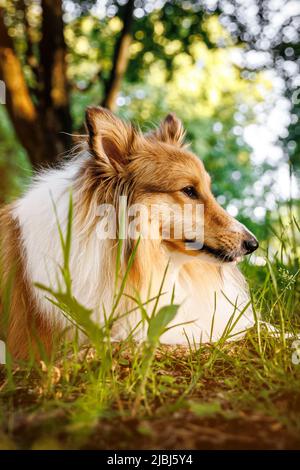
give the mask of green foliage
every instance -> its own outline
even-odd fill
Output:
[[[130,62],[127,74],[127,79],[131,82],[139,82],[144,80],[152,64],[158,62],[162,63],[167,72],[167,78],[171,79],[173,72],[179,67],[176,63],[176,57],[180,54],[184,53],[192,56],[194,60],[192,47],[195,41],[201,41],[209,47],[213,47],[213,44],[209,37],[205,28],[205,21],[208,16],[204,9],[195,4],[198,2],[191,2],[190,6],[185,8],[180,1],[166,1],[161,9],[155,10],[152,14],[146,15],[134,22],[134,42],[133,49],[137,51]]]
[[[161,308],[157,314],[153,316],[150,320],[147,334],[147,338],[150,344],[157,344],[160,338],[165,331],[169,323],[174,319],[178,309],[179,305],[172,305]]]
[[[17,141],[13,130],[3,105],[0,105],[0,203],[9,202],[17,196],[20,192],[20,191],[29,180],[31,175],[31,170],[24,151]]]

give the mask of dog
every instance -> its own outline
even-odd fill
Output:
[[[119,279],[132,259],[124,293],[121,297],[112,329],[112,338],[119,341],[125,338],[134,330],[137,341],[143,341],[148,333],[135,300],[137,295],[147,311],[151,312],[155,302],[157,308],[174,303],[179,305],[178,313],[160,339],[163,344],[182,344],[215,341],[220,339],[230,324],[230,338],[238,338],[255,323],[246,282],[236,265],[239,259],[257,249],[258,243],[254,235],[220,206],[211,192],[211,180],[201,160],[191,152],[185,141],[185,132],[182,122],[173,114],[169,114],[153,132],[144,134],[130,123],[125,122],[109,111],[100,107],[89,107],[86,113],[87,136],[83,137],[80,150],[58,168],[45,170],[37,176],[22,198],[1,209],[0,219],[2,286],[0,320],[2,314],[2,335],[12,356],[16,359],[27,359],[32,351],[37,355],[41,344],[48,355],[56,348],[54,339],[66,335],[72,338],[75,330],[59,309],[35,283],[39,283],[57,290],[61,282],[62,250],[58,227],[58,220],[63,234],[67,231],[70,190],[73,202],[72,237],[69,266],[72,277],[72,294],[79,303],[92,311],[92,319],[100,325],[104,323],[104,312],[110,312],[113,306],[120,223],[115,237],[100,237],[104,222],[99,215],[99,207],[108,206],[120,211],[120,199],[125,197],[129,206],[141,205],[147,209],[153,206],[161,208],[160,216],[155,218],[156,236],[123,240],[119,269]],[[163,236],[162,224],[167,210],[175,205],[183,210],[169,217],[170,229],[168,236]],[[4,287],[11,280],[8,321],[4,322]],[[194,208],[203,207],[203,223],[197,234]],[[175,228],[189,218],[189,232],[175,237]],[[189,215],[185,216],[184,205],[191,207]],[[152,219],[146,216],[146,226]]]

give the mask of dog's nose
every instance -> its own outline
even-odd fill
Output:
[[[243,241],[243,242],[242,246],[246,253],[244,254],[249,254],[253,252],[258,248],[259,244],[256,238],[252,236],[250,236],[250,237]]]

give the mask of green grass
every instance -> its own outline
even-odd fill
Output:
[[[63,345],[59,357],[51,360],[13,366],[10,360],[0,370],[0,448],[96,448],[100,449],[167,448],[300,448],[300,365],[292,363],[292,355],[297,359],[297,352],[292,343],[300,330],[299,225],[291,214],[277,223],[270,243],[259,250],[266,262],[264,266],[257,266],[248,261],[244,262],[242,268],[250,284],[253,304],[257,317],[276,326],[279,334],[271,335],[261,320],[241,341],[227,343],[225,337],[215,344],[192,345],[188,348],[161,346],[158,340],[176,314],[178,306],[172,304],[158,311],[156,301],[152,314],[148,315],[138,296],[135,301],[148,330],[146,343],[136,344],[130,335],[126,341],[114,343],[110,340],[118,303],[125,292],[126,281],[134,253],[130,261],[128,270],[120,276],[116,276],[115,301],[111,312],[105,312],[105,322],[101,327],[94,324],[90,316],[91,312],[77,302],[72,295],[72,281],[68,266],[72,234],[72,201],[70,197],[68,232],[64,235],[59,227],[65,262],[60,268],[64,282],[57,293],[45,286],[40,286],[65,315],[88,337],[90,346],[80,348],[76,342]],[[116,273],[120,271],[120,256],[117,256]],[[120,240],[119,255],[122,248]]]

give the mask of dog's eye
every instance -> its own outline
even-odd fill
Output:
[[[190,186],[183,188],[181,191],[185,194],[190,198],[192,199],[196,199],[198,198],[198,194],[196,190],[193,186]]]

